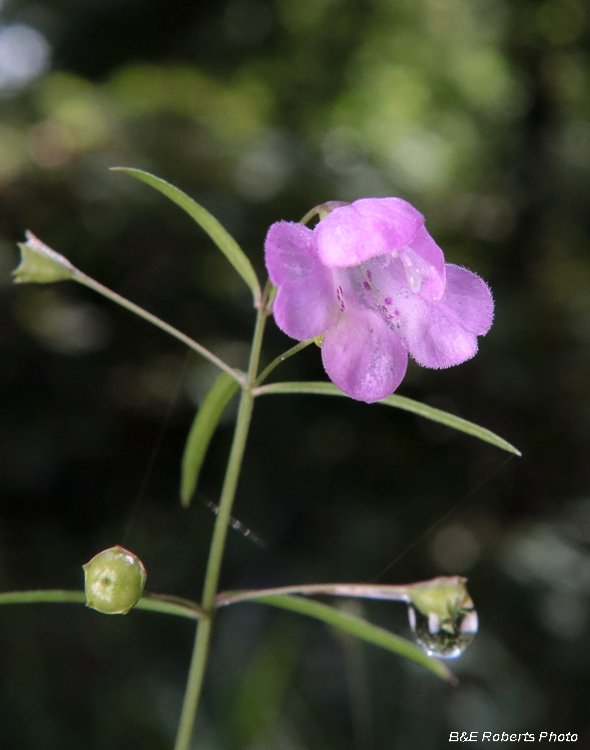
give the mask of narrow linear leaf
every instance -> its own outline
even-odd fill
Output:
[[[234,239],[217,220],[203,207],[182,191],[166,181],[142,170],[123,167],[113,167],[112,171],[124,172],[148,184],[169,198],[189,214],[212,239],[252,291],[255,304],[259,303],[261,296],[260,285],[254,269],[246,255]]]
[[[46,590],[35,590],[0,592],[0,605],[47,603],[73,603],[86,604],[87,599],[85,591],[53,589]],[[190,619],[197,619],[201,616],[202,611],[198,604],[189,600],[172,596],[152,594],[147,593],[135,604],[134,609],[156,612],[178,616]]]
[[[412,399],[394,394],[380,401],[379,403],[399,408],[413,413],[475,437],[518,456],[523,455],[518,449],[507,441],[488,429],[462,418],[445,411],[430,406]]]
[[[510,443],[491,431],[474,423],[444,411],[406,397],[394,394],[376,403],[399,408],[418,415],[470,435],[518,456],[522,455],[520,451]],[[256,396],[270,394],[293,393],[341,396],[348,396],[332,383],[320,381],[316,382],[284,382],[260,386],[253,391]]]
[[[430,658],[416,645],[378,626],[373,625],[362,618],[316,601],[294,596],[285,596],[276,595],[256,597],[250,600],[300,613],[317,619],[359,638],[416,662],[433,672],[440,678],[454,682],[454,676],[443,663],[436,659]]]
[[[73,590],[69,590],[47,589],[49,590],[33,590],[2,592],[0,594],[0,605],[10,604],[49,603],[86,603],[86,595],[84,591]]]
[[[202,464],[214,432],[227,405],[238,389],[239,385],[234,378],[222,372],[208,392],[195,417],[189,433],[182,458],[181,473],[181,503],[183,507],[188,507],[197,485]]]

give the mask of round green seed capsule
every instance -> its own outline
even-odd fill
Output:
[[[83,566],[85,577],[86,606],[106,614],[126,614],[141,598],[147,576],[144,565],[136,555],[118,544],[99,553]]]

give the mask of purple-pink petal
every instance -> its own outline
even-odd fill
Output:
[[[334,210],[318,224],[315,230],[319,256],[323,264],[329,267],[348,267],[357,265],[373,257],[395,251],[412,242],[424,221],[422,214],[401,198],[370,198],[358,200],[351,204]]]
[[[377,313],[360,307],[354,307],[341,315],[337,323],[326,330],[322,345],[322,360],[328,376],[340,389],[355,399],[371,403],[391,395],[400,384],[405,374],[407,365],[407,352],[400,338],[389,327]]]
[[[418,295],[398,301],[402,317],[400,332],[407,343],[411,356],[421,365],[432,368],[443,368],[462,363],[474,356],[478,349],[477,336],[485,334],[489,330],[493,317],[493,301],[490,290],[482,279],[472,272],[447,263],[447,283],[443,297],[438,302],[432,303]]]
[[[444,255],[442,251],[432,238],[424,226],[418,229],[412,241],[408,244],[408,248],[419,256],[429,267],[430,274],[425,279],[425,292],[428,285],[429,293],[433,299],[439,299],[444,292],[446,280]]]
[[[336,319],[339,310],[331,303],[335,295],[331,281],[326,270],[322,269],[323,273],[319,272],[296,281],[286,282],[280,286],[273,304],[273,313],[277,324],[283,332],[295,339],[302,340],[317,337],[327,329]]]
[[[452,264],[446,264],[447,283],[444,295],[441,301],[447,309],[462,325],[466,330],[478,335],[485,335],[489,330],[492,324],[494,315],[494,304],[492,295],[488,286],[481,277],[465,268]]]
[[[265,259],[270,278],[273,284],[278,286],[287,281],[295,281],[313,274],[322,267],[317,253],[313,231],[299,223],[280,221],[270,226],[265,242]]]

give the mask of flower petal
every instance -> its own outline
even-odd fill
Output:
[[[322,359],[328,376],[340,389],[355,399],[371,403],[391,395],[400,384],[405,374],[407,365],[407,352],[403,343],[394,331],[389,328],[379,315],[370,310],[357,307],[349,307],[336,324],[325,332],[322,348]]]
[[[444,292],[446,280],[444,255],[442,251],[434,241],[424,226],[419,229],[409,245],[398,252],[406,269],[406,275],[412,291],[422,291],[423,296],[427,296],[433,299],[440,299]],[[412,283],[412,272],[419,279],[417,283]]]
[[[477,335],[485,335],[489,330],[492,324],[494,315],[494,303],[490,289],[483,279],[476,274],[462,267],[447,263],[446,267],[447,279],[447,286],[442,300],[447,308],[462,324],[465,329]]]
[[[300,279],[314,273],[321,265],[317,253],[313,231],[299,223],[280,221],[270,226],[265,242],[265,261],[272,283],[278,286],[285,282]]]
[[[337,314],[337,305],[331,271],[322,265],[317,255],[313,231],[302,225],[290,222],[277,222],[270,227],[265,244],[266,265],[272,282],[279,286],[273,307],[273,313],[278,326],[289,336],[302,340],[320,335],[330,323],[334,322]]]
[[[278,291],[273,304],[273,313],[276,323],[283,332],[295,339],[301,340],[314,338],[324,332],[326,328],[336,320],[338,311],[333,284],[330,278],[330,271],[321,267],[317,272],[297,281],[288,281],[281,285]]]
[[[407,202],[399,198],[370,198],[358,200],[351,204],[334,210],[316,226],[315,231],[319,256],[322,262],[329,267],[347,267],[357,265],[373,257],[399,250],[413,241],[424,222],[423,216]]]
[[[471,358],[477,351],[477,336],[487,334],[493,318],[493,301],[490,290],[482,279],[472,272],[457,266],[446,264],[447,283],[443,297],[438,302],[431,302],[420,295],[413,295],[397,301],[401,313],[400,330],[408,346],[411,355],[422,366],[434,368],[443,368],[458,364]]]

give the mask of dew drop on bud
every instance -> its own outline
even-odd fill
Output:
[[[144,565],[136,555],[123,547],[117,545],[99,553],[83,566],[85,578],[86,606],[106,614],[126,614],[138,602],[142,595],[147,575]]]
[[[408,605],[408,614],[411,629],[420,647],[430,656],[445,659],[455,659],[462,655],[466,649],[472,642],[478,629],[478,616],[470,596],[465,586],[465,579],[460,577],[441,578],[411,587]]]
[[[441,621],[436,613],[424,614],[409,604],[408,611],[410,626],[417,642],[428,655],[443,659],[455,659],[462,655],[473,640],[478,628],[478,619],[477,612],[473,609],[457,613],[452,621]]]

